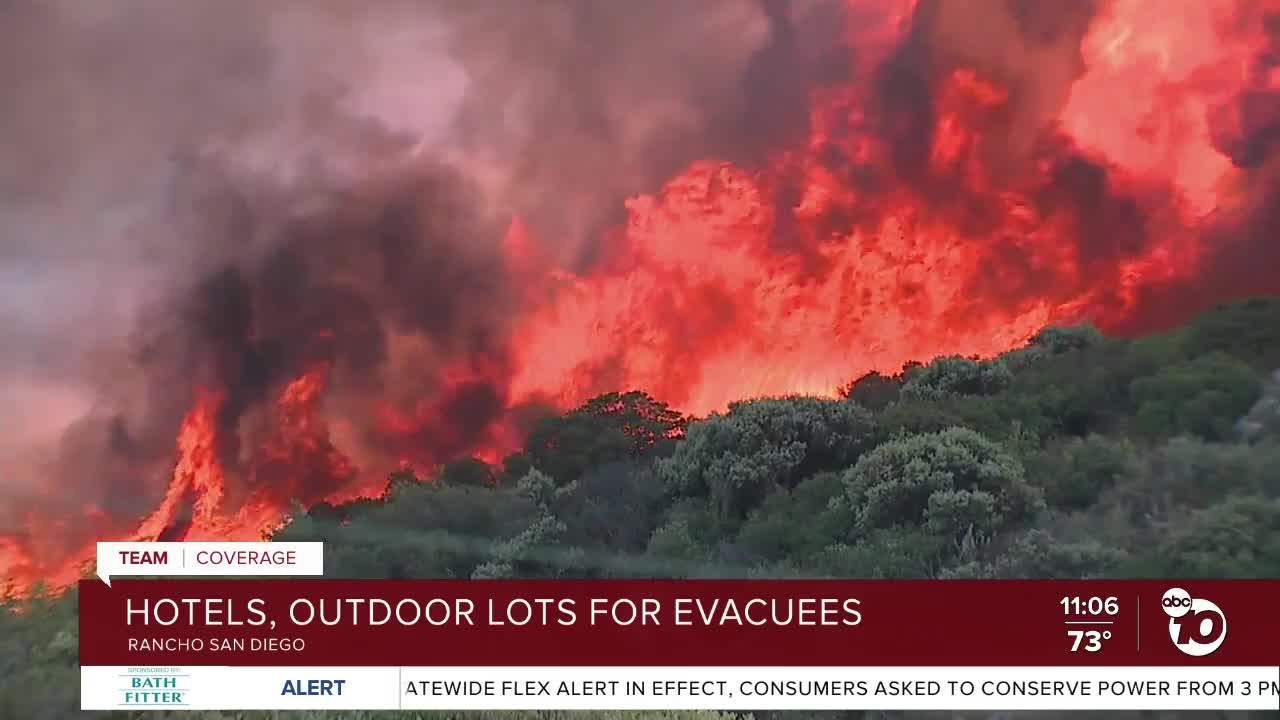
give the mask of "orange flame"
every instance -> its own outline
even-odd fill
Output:
[[[171,479],[160,503],[131,533],[99,539],[122,541],[186,540],[195,541],[228,541],[258,539],[280,527],[289,512],[292,499],[310,503],[326,500],[333,502],[376,496],[385,488],[385,477],[359,477],[352,463],[328,442],[328,427],[320,408],[328,377],[328,366],[316,365],[280,390],[275,406],[274,430],[242,473],[233,474],[224,466],[220,419],[226,400],[225,392],[199,388],[177,434],[176,459]],[[66,588],[88,573],[97,543],[90,542],[49,568],[13,538],[0,537],[0,576],[7,578],[13,594],[22,595],[39,582],[51,591]],[[318,477],[329,478],[332,491],[317,498],[307,489]],[[243,473],[251,482],[231,493],[233,483]],[[231,495],[244,496],[237,504],[229,503]]]
[[[1003,143],[999,132],[1018,115],[1019,88],[977,66],[928,67],[928,126],[909,126],[908,159],[874,75],[906,40],[917,2],[851,2],[846,40],[857,56],[842,84],[815,88],[810,99],[808,136],[753,169],[711,158],[694,162],[655,191],[627,200],[625,221],[595,268],[575,273],[549,264],[555,254],[516,219],[506,239],[510,270],[525,303],[509,337],[511,372],[463,363],[440,374],[438,387],[451,388],[498,373],[507,409],[545,398],[566,409],[602,392],[640,389],[695,415],[715,411],[740,398],[795,393],[829,394],[866,371],[896,371],[903,363],[947,353],[992,356],[1016,346],[1046,324],[1089,316],[1102,322],[1131,316],[1142,288],[1189,276],[1201,261],[1200,224],[1232,207],[1246,174],[1223,149],[1247,134],[1267,108],[1238,101],[1243,94],[1280,90],[1280,70],[1259,60],[1273,49],[1262,18],[1276,0],[1110,0],[1095,17],[1079,48],[1083,70],[1048,112],[1034,143]],[[386,478],[359,467],[331,440],[324,401],[331,369],[319,364],[306,368],[276,396],[266,437],[256,438],[246,457],[236,457],[221,418],[228,399],[218,388],[198,391],[178,433],[173,476],[159,505],[122,539],[245,539],[278,526],[292,502],[338,501],[377,495]],[[392,459],[416,468],[440,460],[417,454],[413,441],[424,434],[452,439],[448,404],[427,396],[415,403],[373,398],[375,431],[407,439]],[[93,546],[56,558],[40,558],[34,539],[0,537],[0,573],[21,590],[39,578],[61,587],[76,579]],[[517,427],[510,421],[488,429],[489,446],[467,449],[493,461],[520,443]],[[1059,180],[1086,165],[1074,180],[1108,187],[1079,199]],[[1112,236],[1100,260],[1089,255],[1097,234]],[[1099,208],[1115,194],[1128,205]],[[1140,228],[1123,226],[1126,217],[1141,217]]]

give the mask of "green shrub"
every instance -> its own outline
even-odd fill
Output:
[[[870,372],[840,389],[839,394],[843,397],[862,406],[874,412],[880,411],[887,407],[897,400],[901,390],[903,380],[902,376],[887,377],[877,372]]]
[[[1214,353],[1162,369],[1157,375],[1136,379],[1130,387],[1130,394],[1137,409],[1137,418],[1142,428],[1151,435],[1165,437],[1183,434],[1191,434],[1210,440],[1225,440],[1233,437],[1237,421],[1249,411],[1262,392],[1261,378],[1252,368],[1224,353]]]
[[[1212,353],[1224,353],[1257,369],[1268,371],[1280,367],[1280,297],[1274,296],[1248,299],[1220,305],[1191,319],[1181,331],[1174,333],[1189,358]]]
[[[1128,441],[1095,434],[1082,438],[1070,438],[1052,450],[1040,453],[1027,469],[1031,484],[1044,488],[1046,503],[1051,507],[1076,510],[1086,508],[1094,504],[1104,492],[1114,487],[1121,478],[1134,472],[1137,461],[1137,449]]]
[[[645,393],[633,392],[599,395],[572,412],[543,418],[533,428],[526,442],[525,450],[505,460],[506,474],[511,479],[522,477],[530,468],[536,467],[561,484],[567,484],[594,467],[606,463],[668,455],[684,434],[688,419]]]
[[[1104,340],[1102,333],[1092,324],[1086,323],[1081,325],[1062,327],[1048,327],[1043,329],[1031,338],[1029,345],[1043,350],[1052,355],[1057,355],[1087,349],[1101,344]]]
[[[742,527],[737,538],[738,545],[754,556],[770,561],[780,561],[793,558],[801,560],[814,555],[830,545],[847,539],[853,527],[854,518],[845,503],[831,503],[843,494],[843,482],[839,473],[822,473],[803,481],[791,490],[780,488],[767,498],[758,510],[752,513]]]
[[[717,517],[730,524],[740,521],[778,487],[792,488],[805,477],[826,470],[840,470],[853,464],[875,442],[875,427],[869,412],[853,402],[806,397],[759,399],[731,405],[728,414],[712,416],[689,426],[687,438],[678,446],[671,457],[657,461],[658,472],[668,490],[675,496],[709,497]]]
[[[1280,500],[1255,496],[1234,496],[1222,502],[1192,513],[1186,520],[1171,527],[1169,534],[1146,561],[1156,576],[1175,578],[1280,578]]]
[[[1044,505],[1040,491],[1027,484],[1021,464],[995,443],[968,429],[954,428],[937,433],[912,436],[884,443],[868,454],[843,476],[847,501],[856,514],[858,529],[862,532],[899,527],[926,527],[958,542],[968,532],[988,535],[1028,519]]]
[[[1233,495],[1275,495],[1280,489],[1276,468],[1280,466],[1280,447],[1273,445],[1252,445],[1212,443],[1192,438],[1176,438],[1144,454],[1104,502],[1127,507],[1134,518],[1161,521],[1178,508],[1202,509]]]
[[[835,544],[824,549],[813,561],[814,571],[823,577],[881,579],[921,579],[935,577],[955,550],[950,540],[918,528],[900,528],[892,530],[878,530],[868,533],[857,542]]]
[[[1123,549],[1112,547],[1099,540],[1089,540],[1077,542],[1064,541],[1043,530],[1033,529],[1017,536],[1012,542],[992,548],[985,560],[973,560],[944,570],[941,576],[949,578],[990,579],[1085,579],[1106,577],[1129,561],[1130,555]]]
[[[909,374],[901,389],[902,398],[934,399],[959,395],[990,395],[1006,387],[1012,379],[1012,374],[1001,360],[984,361],[958,356],[947,356],[938,358]]]

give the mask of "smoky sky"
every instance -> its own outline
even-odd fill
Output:
[[[520,213],[565,266],[589,263],[597,230],[615,219],[624,197],[654,189],[684,164],[711,151],[749,158],[753,147],[804,128],[803,84],[818,71],[776,2],[737,1],[620,3],[583,0],[450,2],[306,0],[117,0],[9,0],[0,5],[0,250],[0,489],[16,498],[60,482],[88,494],[68,503],[155,492],[154,481],[138,477],[145,458],[161,464],[193,383],[212,373],[232,388],[245,410],[307,357],[307,336],[336,326],[347,340],[325,352],[345,370],[348,385],[391,383],[401,346],[413,345],[417,389],[430,388],[433,368],[479,352],[485,373],[502,372],[501,334],[508,301],[496,255],[504,220]],[[488,409],[502,400],[481,386],[464,405]]]
[[[503,341],[521,301],[504,269],[500,245],[510,217],[518,214],[561,267],[587,272],[631,196],[651,192],[692,160],[717,157],[754,168],[780,146],[795,147],[807,138],[811,91],[859,73],[872,84],[864,123],[892,152],[886,167],[861,166],[832,148],[825,162],[864,197],[905,182],[967,230],[996,226],[998,206],[959,187],[963,177],[930,175],[927,154],[942,79],[949,68],[973,68],[1011,96],[982,152],[997,184],[1041,160],[1044,137],[1083,69],[1079,44],[1101,2],[919,0],[907,36],[889,51],[849,40],[864,28],[843,0],[191,0],[0,0],[0,373],[0,533],[13,518],[5,512],[55,500],[141,510],[159,493],[177,426],[197,382],[222,386],[231,394],[224,421],[245,427],[275,387],[317,362],[331,363],[336,374],[325,401],[356,414],[355,398],[379,394],[409,413],[414,397],[427,397],[456,424],[419,423],[414,444],[441,438],[441,453],[464,452],[506,406],[501,379],[514,370]],[[1054,175],[1030,200],[1083,217],[1080,254],[1097,268],[1142,250],[1151,236],[1140,204],[1112,179],[1104,158],[1055,149]],[[1273,254],[1271,192],[1259,192],[1244,216],[1221,222],[1220,257],[1206,268],[1252,272],[1250,287],[1274,288]],[[1276,174],[1266,161],[1276,135],[1276,98],[1260,90],[1224,116],[1221,143],[1238,163]],[[1043,284],[1013,245],[994,250],[992,264],[1022,275],[1027,294]],[[386,441],[357,413],[359,428],[342,439],[354,455],[385,450]],[[832,237],[875,212],[867,203],[830,219]],[[783,221],[775,245],[786,253],[800,247]],[[720,320],[730,304],[710,298],[707,316]],[[782,187],[776,200],[795,206],[797,191]],[[881,13],[888,4],[867,3],[859,12]]]

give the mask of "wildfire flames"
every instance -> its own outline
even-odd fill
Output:
[[[323,348],[292,358],[258,403],[239,396],[244,373],[215,358],[198,378],[177,434],[168,486],[155,509],[141,518],[102,518],[92,506],[70,522],[53,523],[34,514],[22,532],[0,537],[0,575],[21,593],[38,581],[61,588],[78,578],[96,540],[253,539],[279,525],[294,501],[303,505],[377,495],[396,466],[426,468],[465,453],[495,461],[519,445],[526,410],[540,406],[569,408],[599,393],[639,388],[691,414],[707,414],[741,398],[792,393],[833,395],[838,387],[868,371],[897,371],[904,362],[953,353],[988,356],[1010,349],[1047,324],[1088,319],[1121,333],[1158,326],[1233,294],[1280,291],[1280,264],[1265,231],[1280,113],[1280,6],[1258,0],[1114,0],[1099,3],[1009,2],[1009,7],[1052,17],[1022,29],[1021,44],[957,43],[948,34],[975,22],[968,3],[849,0],[837,79],[810,88],[807,134],[772,147],[754,162],[698,159],[652,192],[625,201],[625,219],[602,232],[596,257],[582,268],[557,261],[546,238],[513,216],[500,247],[512,312],[498,333],[451,327],[441,330],[464,347],[411,384],[361,383],[325,343],[351,341],[352,324],[312,325],[298,342]],[[50,553],[48,537],[73,535],[78,525],[84,545]],[[422,357],[392,342],[387,357]],[[1253,265],[1248,273],[1224,277],[1226,270]]]

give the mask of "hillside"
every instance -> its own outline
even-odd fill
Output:
[[[473,459],[449,463],[436,477],[392,476],[385,499],[301,512],[275,538],[324,541],[327,576],[360,578],[637,577],[1280,577],[1280,298],[1261,298],[1217,307],[1172,332],[1136,339],[1107,338],[1088,326],[1042,330],[1027,346],[987,361],[945,356],[889,376],[871,374],[849,383],[840,399],[793,397],[740,401],[724,413],[693,421],[641,392],[607,395],[537,425],[522,451],[495,468]],[[75,598],[71,595],[35,600],[0,621],[0,718],[66,718],[77,703]]]
[[[844,399],[793,397],[738,402],[726,413],[690,423],[653,398],[637,393],[600,397],[575,412],[546,420],[535,430],[524,452],[508,458],[500,470],[472,460],[450,464],[433,483],[398,476],[386,501],[313,511],[279,533],[283,540],[324,540],[330,569],[343,577],[557,577],[805,575],[869,577],[1280,576],[1280,465],[1274,369],[1280,367],[1280,299],[1261,299],[1218,308],[1167,334],[1135,340],[1106,339],[1089,327],[1045,330],[1026,347],[987,362],[945,356],[890,377],[872,374],[847,385]]]

